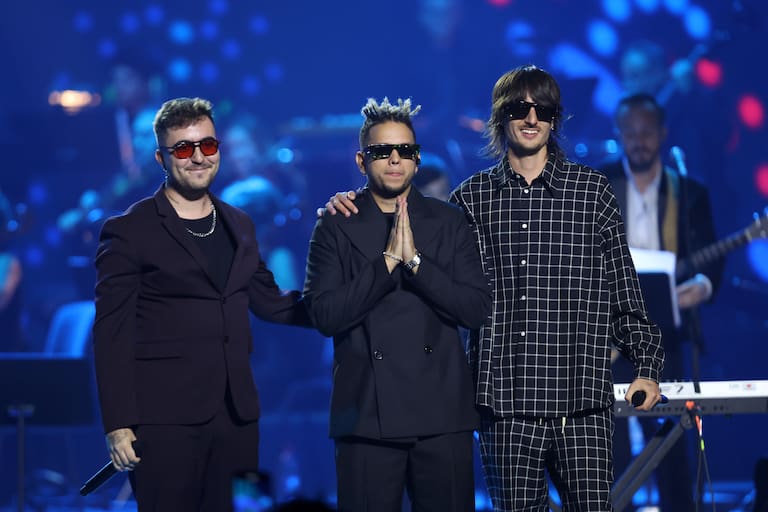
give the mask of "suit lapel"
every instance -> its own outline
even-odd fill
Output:
[[[340,229],[347,233],[352,244],[371,261],[381,256],[386,247],[389,234],[389,229],[386,214],[382,213],[367,187],[360,197],[361,201],[358,205],[359,213],[340,225]],[[413,186],[408,197],[408,208],[415,245],[418,250],[429,252],[429,248],[433,245],[441,226],[439,219],[432,214],[425,199]]]
[[[352,245],[358,250],[370,261],[380,257],[385,248],[388,235],[388,224],[386,215],[379,209],[367,187],[361,193],[358,207],[359,213],[340,223],[340,229],[347,234]]]

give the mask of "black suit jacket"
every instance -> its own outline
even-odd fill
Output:
[[[413,187],[408,197],[408,210],[416,248],[422,253],[422,262],[415,276],[398,266],[390,275],[383,256],[389,233],[388,222],[367,189],[354,200],[360,214],[349,217],[327,215],[317,221],[310,245],[305,288],[305,299],[313,322],[322,333],[334,337],[333,387],[330,417],[330,435],[334,438],[351,435],[377,439],[401,438],[471,430],[477,427],[472,378],[457,327],[476,328],[483,324],[490,312],[491,300],[490,288],[483,273],[475,241],[461,211],[445,202],[423,196]]]
[[[310,325],[298,292],[282,294],[260,256],[253,223],[246,214],[212,196],[221,227],[228,229],[236,245],[226,287],[220,289],[209,274],[207,262],[195,240],[189,235],[161,188],[151,197],[134,204],[122,215],[108,219],[102,228],[97,255],[96,316],[94,328],[94,351],[100,402],[105,431],[142,424],[195,424],[211,418],[221,407],[228,385],[238,417],[245,421],[255,421],[259,415],[259,405],[248,357],[252,344],[248,310],[270,322]]]
[[[687,215],[680,213],[678,217],[677,232],[678,259],[683,260],[690,254],[717,241],[714,226],[708,191],[706,187],[692,179],[686,179],[685,183],[687,187]],[[621,160],[607,164],[603,167],[603,171],[609,180],[623,214],[627,211],[627,178]],[[658,228],[660,236],[659,246],[664,250],[670,250],[665,247],[662,234],[668,195],[676,191],[670,191],[666,177],[661,177],[658,202]],[[695,270],[706,275],[711,280],[714,290],[717,290],[722,276],[723,264],[722,260]],[[686,244],[685,235],[687,229],[691,247],[686,251]],[[665,168],[665,173],[674,173],[672,169]],[[692,275],[681,276],[686,279]]]

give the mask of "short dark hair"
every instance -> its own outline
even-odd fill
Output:
[[[154,120],[153,127],[158,145],[160,145],[168,130],[176,128],[183,128],[193,124],[203,118],[209,118],[213,123],[213,110],[212,103],[205,99],[197,97],[193,98],[180,97],[164,102],[156,114]]]
[[[659,127],[664,126],[665,122],[665,112],[663,107],[658,103],[653,95],[645,93],[638,93],[623,97],[619,102],[614,115],[614,121],[617,126],[620,116],[627,110],[635,108],[642,108],[654,113],[656,116]]]
[[[412,131],[415,141],[415,132],[412,122],[412,117],[416,115],[421,109],[421,105],[411,108],[411,98],[405,100],[398,98],[397,105],[391,104],[386,96],[380,104],[373,98],[369,98],[366,104],[362,107],[361,112],[365,119],[360,131],[359,138],[360,149],[362,150],[367,144],[370,130],[375,126],[385,122],[396,122],[405,124]]]
[[[483,152],[487,155],[498,158],[504,154],[507,148],[507,143],[505,129],[507,121],[506,110],[513,103],[524,99],[528,93],[535,102],[555,107],[557,111],[552,122],[552,132],[547,143],[550,152],[563,153],[557,141],[561,124],[562,110],[559,85],[549,73],[534,65],[528,64],[509,71],[499,78],[493,88],[491,116],[487,122],[484,135],[489,140]]]

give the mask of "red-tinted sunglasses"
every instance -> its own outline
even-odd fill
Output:
[[[211,137],[207,137],[199,141],[195,142],[183,140],[178,142],[172,146],[161,146],[161,148],[166,150],[177,158],[180,159],[186,159],[192,157],[196,147],[200,147],[201,152],[205,156],[211,156],[217,153],[220,142],[215,138]]]

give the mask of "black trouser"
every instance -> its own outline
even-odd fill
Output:
[[[344,438],[336,440],[336,460],[338,492],[338,508],[340,512],[400,512],[402,505],[403,491],[407,488],[413,512],[457,512],[474,511],[473,442],[471,431],[420,438],[412,442],[389,442],[360,438]]]
[[[141,444],[141,461],[129,476],[136,498],[139,512],[163,512],[176,510],[181,511],[224,512],[232,510],[232,478],[235,472],[241,470],[256,470],[258,465],[258,447],[259,437],[258,422],[242,423],[236,419],[231,403],[227,400],[218,413],[208,422],[198,425],[141,425],[136,430],[136,435]]]

